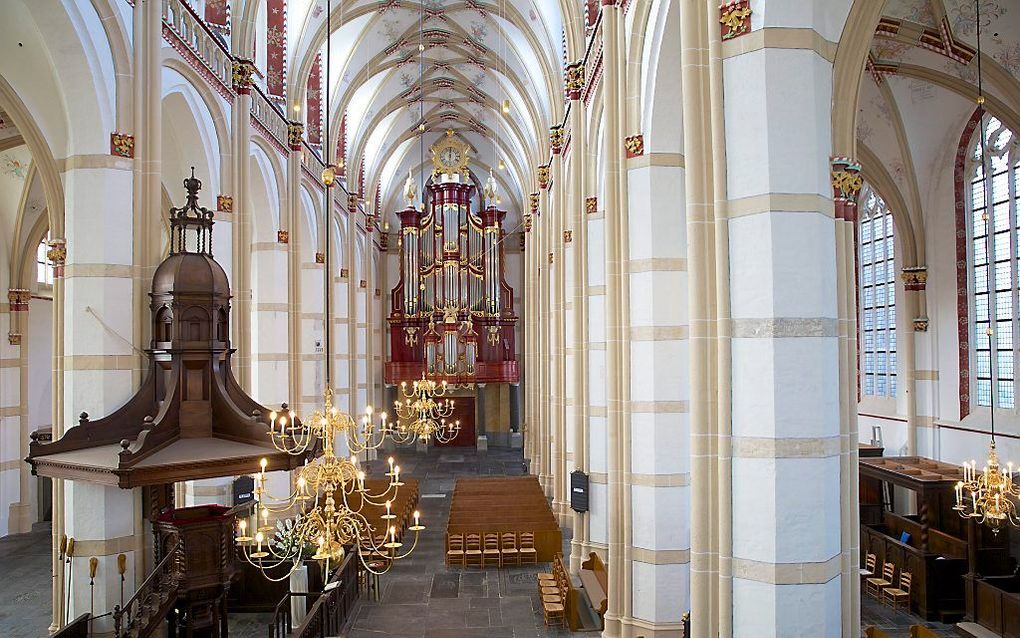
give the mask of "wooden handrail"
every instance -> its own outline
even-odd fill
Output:
[[[89,627],[92,617],[90,613],[84,613],[63,627],[51,636],[51,638],[88,638],[89,632]]]
[[[113,612],[114,626],[114,635],[118,638],[143,638],[149,635],[163,619],[163,615],[176,599],[176,594],[184,573],[184,561],[183,540],[178,538],[171,549],[149,574],[124,606],[116,605]]]

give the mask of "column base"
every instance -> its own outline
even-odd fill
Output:
[[[488,438],[484,435],[478,435],[476,442],[476,447],[477,451],[482,452],[486,452],[488,449]]]
[[[32,531],[32,509],[31,505],[26,503],[16,502],[9,505],[9,511],[8,534],[13,534],[26,533]]]
[[[620,619],[621,638],[683,638],[683,626],[681,622],[663,622],[659,623],[631,617],[624,617]]]

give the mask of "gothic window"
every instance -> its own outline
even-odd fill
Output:
[[[36,270],[36,282],[41,285],[52,286],[53,282],[53,272],[52,263],[49,259],[47,254],[49,249],[49,233],[48,231],[38,244],[36,254],[37,269]]]
[[[993,330],[996,337],[995,375],[997,379],[996,407],[1014,409],[1015,400],[1018,324],[1016,318],[1018,303],[1018,258],[1020,251],[1017,217],[1020,186],[1020,150],[1014,134],[995,117],[986,115],[984,119],[984,158],[982,152],[980,124],[972,137],[968,155],[969,161],[964,183],[968,250],[970,333],[971,351],[970,371],[976,405],[988,407],[992,404],[992,362],[991,343],[987,333],[991,325],[990,317],[995,316]]]
[[[896,397],[896,323],[895,300],[896,271],[894,251],[894,221],[888,205],[867,183],[861,193],[859,239],[858,243],[859,285],[861,379],[863,396]]]

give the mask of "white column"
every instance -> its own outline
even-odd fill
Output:
[[[838,313],[834,217],[829,180],[831,85],[831,64],[814,50],[765,48],[726,57],[723,62],[726,149],[741,149],[726,154],[732,347],[732,562],[732,636],[841,636],[841,531]]]
[[[642,362],[630,368],[630,482],[632,529],[631,556],[633,617],[634,631],[647,635],[677,635],[682,614],[689,608],[689,480],[689,366],[676,363],[689,361],[687,298],[687,247],[684,182],[684,170],[677,149],[664,150],[671,141],[663,136],[649,140],[662,146],[648,148],[643,155],[628,160],[629,230],[629,339],[633,361]]]

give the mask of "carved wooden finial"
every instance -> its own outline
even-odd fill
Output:
[[[79,416],[79,424],[82,425],[89,422],[89,417],[88,413],[83,411]]]

